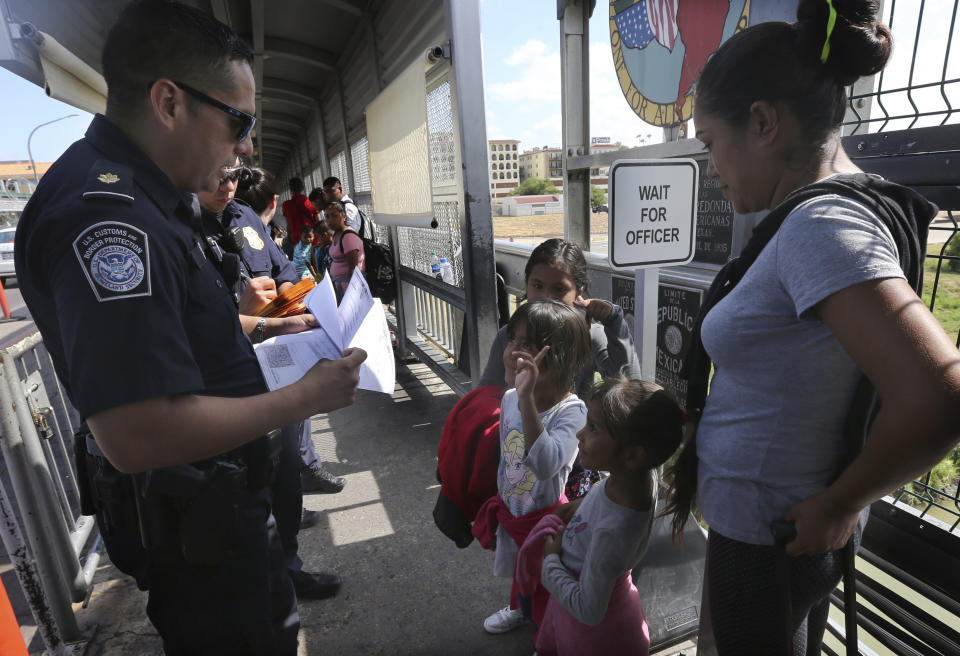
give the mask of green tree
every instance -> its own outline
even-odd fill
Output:
[[[955,234],[946,249],[945,255],[960,257],[960,238]],[[947,260],[945,263],[947,268],[951,271],[960,273],[960,260]]]
[[[536,195],[557,194],[558,190],[549,180],[533,177],[527,179],[509,193],[510,196],[521,195]]]
[[[590,190],[590,203],[592,207],[595,207],[607,204],[607,196],[605,191],[595,186],[591,185]]]

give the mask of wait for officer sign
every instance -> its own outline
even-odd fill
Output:
[[[614,266],[658,267],[686,264],[693,260],[695,249],[698,168],[694,159],[679,159],[655,160],[619,160],[613,163],[609,172],[610,190],[610,260]]]

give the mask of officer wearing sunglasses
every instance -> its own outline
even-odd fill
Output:
[[[22,292],[67,393],[89,430],[79,431],[75,445],[83,512],[95,514],[112,562],[150,593],[146,612],[162,638],[166,654],[296,654],[299,621],[296,602],[271,513],[270,493],[275,427],[353,403],[363,351],[348,351],[341,360],[319,362],[301,381],[279,392],[269,393],[225,282],[211,262],[199,229],[199,206],[193,192],[214,191],[238,158],[251,155],[255,89],[250,48],[227,27],[202,11],[174,1],[141,0],[127,5],[106,38],[102,61],[109,92],[106,116],[96,115],[86,133],[45,174],[19,222],[15,255]]]

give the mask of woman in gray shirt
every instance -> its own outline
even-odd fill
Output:
[[[937,209],[912,191],[862,173],[843,151],[838,132],[847,105],[846,86],[883,68],[891,51],[891,33],[877,21],[879,3],[872,0],[801,0],[796,23],[763,23],[734,34],[709,60],[698,82],[695,109],[696,135],[709,151],[708,173],[740,214],[771,209],[738,261],[727,264],[711,291],[701,333],[706,354],[716,367],[705,406],[690,406],[702,413],[695,442],[686,447],[675,476],[675,528],[682,528],[694,497],[710,529],[705,587],[719,654],[785,654],[781,598],[791,597],[792,653],[819,653],[831,594],[840,578],[839,550],[852,537],[868,504],[933,467],[955,445],[960,424],[960,355],[917,295],[926,229]],[[862,374],[875,386],[882,405],[859,455],[849,459],[842,428]],[[794,523],[797,537],[787,545],[791,589],[782,589],[770,524],[785,519]]]

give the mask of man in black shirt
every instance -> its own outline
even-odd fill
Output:
[[[109,90],[106,116],[96,115],[84,139],[72,145],[43,178],[21,218],[14,248],[23,294],[69,396],[90,429],[90,437],[78,439],[78,468],[88,470],[87,506],[93,505],[112,560],[149,590],[148,615],[160,633],[167,653],[296,654],[298,615],[269,504],[271,448],[267,433],[286,422],[352,404],[364,353],[355,349],[336,361],[321,361],[299,382],[279,393],[268,393],[250,343],[242,331],[231,295],[206,254],[199,231],[199,208],[191,192],[214,189],[238,156],[250,156],[255,89],[250,48],[226,27],[201,11],[174,2],[146,0],[128,5],[107,37],[102,66]]]

